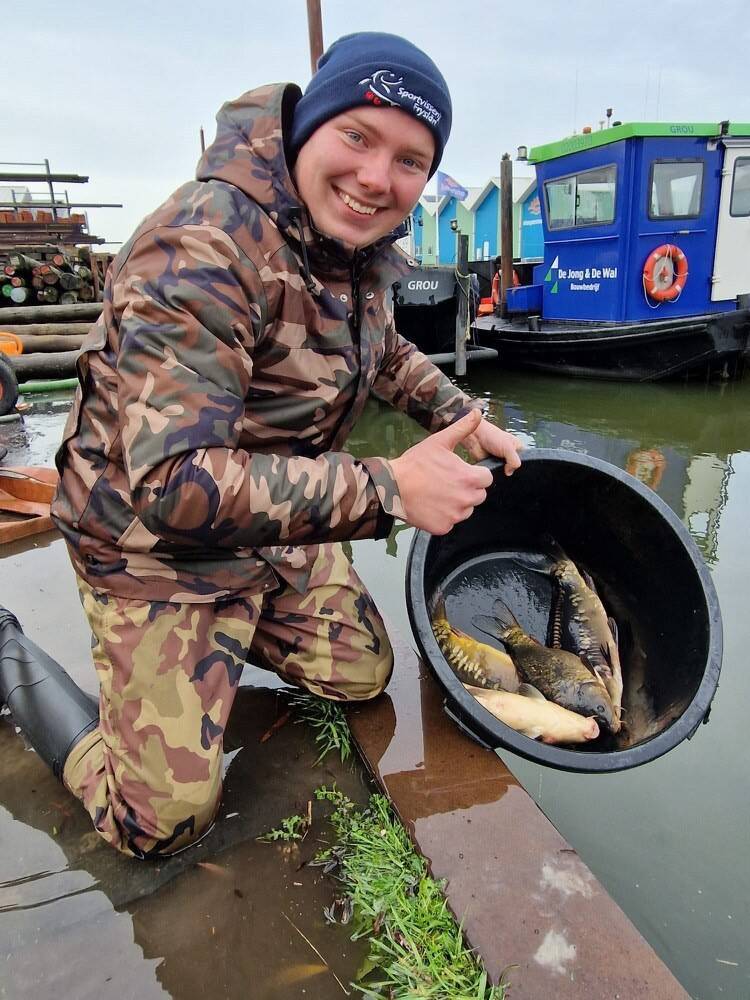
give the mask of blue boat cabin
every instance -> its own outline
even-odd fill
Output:
[[[726,312],[737,309],[737,296],[750,294],[750,125],[724,124],[624,124],[532,149],[529,158],[536,166],[544,239],[544,263],[534,268],[534,284],[508,291],[509,313],[537,313],[547,320],[624,323]]]

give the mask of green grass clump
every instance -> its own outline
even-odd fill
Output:
[[[289,702],[293,709],[296,717],[295,721],[307,723],[313,730],[316,743],[320,751],[315,763],[320,763],[331,751],[337,751],[343,763],[352,757],[351,736],[347,720],[342,705],[338,702],[322,698],[306,692],[297,692],[290,697]]]
[[[255,839],[259,841],[264,842],[273,842],[277,841],[290,842],[304,839],[309,827],[309,819],[300,815],[293,815],[282,820],[280,826],[271,830]]]
[[[316,789],[316,799],[330,801],[335,808],[330,818],[338,843],[317,859],[340,878],[354,903],[354,939],[369,936],[370,952],[358,978],[368,980],[355,987],[367,998],[396,1000],[502,1000],[507,987],[489,985],[487,974],[473,952],[466,946],[461,929],[447,907],[441,885],[428,875],[426,861],[414,851],[405,829],[392,815],[386,797],[376,794],[371,797],[369,807],[363,810],[336,789]]]

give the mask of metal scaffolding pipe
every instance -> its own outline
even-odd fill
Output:
[[[0,182],[5,183],[25,183],[40,182],[47,183],[50,181],[62,183],[87,183],[90,177],[76,174],[30,173],[14,173],[0,172]]]

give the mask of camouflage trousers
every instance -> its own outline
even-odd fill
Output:
[[[287,586],[259,595],[206,604],[137,601],[96,593],[79,578],[83,605],[94,635],[93,656],[100,684],[100,725],[76,745],[66,761],[63,778],[67,787],[81,800],[103,838],[123,853],[143,858],[173,853],[199,838],[210,827],[220,802],[223,735],[245,660],[274,671],[287,681],[324,697],[345,700],[368,700],[383,691],[392,670],[393,656],[381,617],[339,544],[319,545],[307,593],[301,595]]]

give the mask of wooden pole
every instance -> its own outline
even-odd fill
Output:
[[[0,328],[8,330],[8,324],[25,324],[60,322],[93,322],[100,316],[103,307],[101,303],[80,304],[53,306],[31,306],[15,309],[11,307],[0,309]]]
[[[466,374],[466,335],[468,327],[470,283],[468,269],[468,235],[458,234],[457,239],[456,270],[457,278],[456,282],[458,297],[456,315],[455,346],[455,376],[462,376]]]
[[[59,378],[73,376],[76,371],[75,363],[80,352],[75,350],[63,352],[24,354],[6,357],[18,380],[26,380],[39,377]]]
[[[15,335],[32,337],[37,336],[85,336],[91,328],[91,323],[81,322],[62,321],[57,323],[13,324],[4,323],[2,313],[11,310],[1,310],[0,315],[0,331],[10,333]]]
[[[504,153],[501,160],[500,188],[501,208],[501,281],[502,285],[500,309],[503,317],[507,316],[507,290],[512,287],[513,273],[513,190],[512,163],[509,153]]]
[[[313,75],[316,72],[318,60],[323,52],[323,39],[321,9],[321,0],[307,0],[308,27],[311,64],[311,71]]]
[[[21,334],[19,338],[23,347],[23,354],[50,353],[63,353],[81,348],[84,340],[84,335],[72,335],[68,334],[54,335],[33,335]]]

